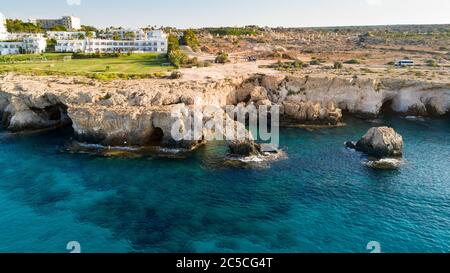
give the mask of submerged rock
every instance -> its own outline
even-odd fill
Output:
[[[270,144],[259,144],[253,141],[246,140],[248,141],[235,141],[229,142],[229,149],[230,153],[227,162],[235,162],[231,165],[235,165],[237,161],[239,165],[243,164],[245,166],[249,164],[255,166],[261,167],[260,163],[264,165],[269,162],[285,158],[288,156],[281,150],[277,147]]]
[[[404,163],[401,159],[389,158],[384,158],[386,159],[382,159],[373,161],[369,161],[365,163],[366,166],[374,169],[391,170],[399,169]]]
[[[402,156],[403,152],[403,147],[404,145],[402,136],[397,133],[394,129],[387,127],[373,127],[357,142],[347,142],[346,145],[347,147],[352,148],[378,158],[389,157],[398,157]]]
[[[255,156],[262,155],[261,146],[253,141],[239,141],[235,140],[237,141],[232,141],[228,143],[230,153],[231,155],[247,157],[251,156]]]
[[[227,156],[224,165],[232,167],[255,168],[266,168],[270,167],[270,162],[276,161],[282,159],[286,159],[287,157],[286,153],[276,147],[272,145],[266,144],[259,144],[253,141],[247,141],[233,141],[228,143],[229,147],[229,156]]]

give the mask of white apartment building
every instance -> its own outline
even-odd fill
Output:
[[[73,16],[64,16],[60,19],[31,19],[29,20],[30,22],[40,26],[45,29],[48,30],[55,26],[61,25],[65,27],[66,27],[67,30],[76,30],[81,29],[81,19],[77,17]]]
[[[6,26],[6,18],[2,15],[4,14],[0,13],[0,41],[9,39],[8,38],[8,34]]]
[[[168,36],[163,30],[154,30],[146,32],[146,39],[150,40],[151,39],[162,39],[167,40]]]
[[[0,41],[5,41],[5,40],[9,41],[22,42],[24,39],[29,38],[43,38],[45,34],[39,33],[11,33],[7,32],[6,22],[6,18],[4,17],[2,13],[0,13]]]
[[[42,37],[30,37],[23,39],[23,48],[26,54],[27,53],[31,53],[38,54],[43,53],[46,51],[47,43],[46,39]]]
[[[108,29],[103,33],[99,33],[99,38],[105,39],[112,40],[115,38],[113,37],[118,37],[119,40],[145,40],[146,38],[146,33],[141,29],[127,29],[120,28],[116,29]]]
[[[44,34],[42,33],[8,33],[8,37],[7,39],[11,41],[13,41],[11,40],[17,41],[15,40],[20,41],[26,38],[44,38]]]
[[[23,41],[5,42],[0,42],[0,55],[19,54],[23,53],[32,54],[39,54],[45,52],[47,44],[46,39],[42,37],[29,37],[22,40]]]
[[[105,53],[126,53],[130,52],[135,53],[143,53],[152,52],[167,53],[167,45],[168,47],[167,35],[162,31],[154,31],[147,33],[146,38],[142,40],[115,40],[95,39],[73,40],[57,40],[57,43],[55,47],[56,52],[73,52],[94,53],[98,52]]]
[[[57,52],[73,52],[94,53],[98,52],[105,53],[141,53],[154,52],[167,53],[167,41],[159,42],[160,41],[137,40],[132,41],[126,40],[115,40],[93,39],[86,39],[84,40],[58,40],[54,50]]]
[[[0,55],[21,54],[19,53],[21,53],[22,43],[23,42],[1,42],[0,40]]]
[[[86,37],[86,32],[82,31],[75,32],[63,31],[47,31],[47,36],[49,39],[62,40],[67,40],[82,39]],[[92,36],[92,38],[96,38],[96,34],[95,32],[91,32]]]

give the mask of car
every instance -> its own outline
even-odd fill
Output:
[[[249,62],[253,62],[257,61],[257,57],[255,56],[251,56],[247,57],[247,59]]]
[[[403,67],[412,66],[414,65],[414,62],[411,60],[400,60],[395,62],[395,66],[399,67]]]

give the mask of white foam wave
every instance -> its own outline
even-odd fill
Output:
[[[117,146],[106,146],[98,144],[79,143],[78,144],[78,145],[84,148],[93,149],[98,149],[111,150],[130,151],[137,151],[140,149],[136,147]]]
[[[181,149],[171,148],[164,148],[160,147],[159,150],[159,152],[166,153],[176,154],[181,152],[182,151]]]
[[[406,116],[405,119],[409,120],[413,120],[424,121],[426,120],[422,117],[414,116]]]

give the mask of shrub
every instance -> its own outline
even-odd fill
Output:
[[[318,60],[315,59],[310,61],[310,65],[319,65],[322,63]]]
[[[189,62],[190,64],[194,66],[198,66],[200,63],[197,57],[192,58]]]
[[[334,63],[334,69],[342,69],[343,67],[343,66],[342,62],[337,61],[337,62]]]
[[[47,41],[46,52],[55,52],[55,47],[57,43],[58,42],[54,39],[48,39]]]
[[[180,71],[173,71],[170,75],[170,79],[178,79],[182,78],[183,75],[182,74]]]
[[[345,64],[360,64],[361,62],[357,59],[353,59],[346,61]]]
[[[179,50],[180,48],[180,44],[178,39],[175,35],[171,34],[168,38],[168,52],[171,52],[173,50]]]
[[[199,48],[200,44],[195,33],[192,29],[189,29],[185,31],[182,39],[183,44],[188,46],[192,48],[193,50],[197,50]]]
[[[307,66],[307,64],[305,64],[301,61],[299,60],[295,60],[297,61],[284,62],[278,61],[278,62],[271,65],[268,67],[281,71],[294,71],[302,69],[302,68]]]
[[[362,68],[359,70],[364,73],[376,73],[374,71],[366,67]]]
[[[189,59],[187,55],[181,51],[179,50],[172,50],[168,55],[170,61],[175,67],[180,68],[182,65],[187,63]]]
[[[303,68],[304,65],[302,61],[298,60],[295,60],[292,64],[293,67],[296,68]]]
[[[221,63],[223,64],[229,62],[229,57],[227,53],[226,53],[223,52],[218,54],[215,60],[216,63]]]
[[[65,26],[61,25],[56,25],[54,26],[49,30],[54,31],[67,31],[67,28]]]
[[[224,27],[226,28],[222,28],[208,29],[208,30],[211,34],[215,35],[226,36],[224,35],[233,36],[252,35],[258,34],[258,30],[256,28],[248,27],[244,28],[230,27]]]
[[[42,33],[46,31],[41,27],[32,23],[27,23],[20,20],[14,19],[6,19],[6,24],[7,30],[8,32],[17,33]]]
[[[296,60],[296,56],[294,54],[290,53],[283,53],[282,56],[283,59],[292,60]]]
[[[283,54],[280,52],[275,52],[271,54],[271,57],[276,58],[283,58]]]
[[[109,93],[106,94],[102,97],[99,99],[103,100],[107,100],[111,98],[113,96]]]
[[[426,61],[427,66],[433,67],[437,67],[439,66],[437,62],[435,61],[437,60],[431,59],[430,59]]]

